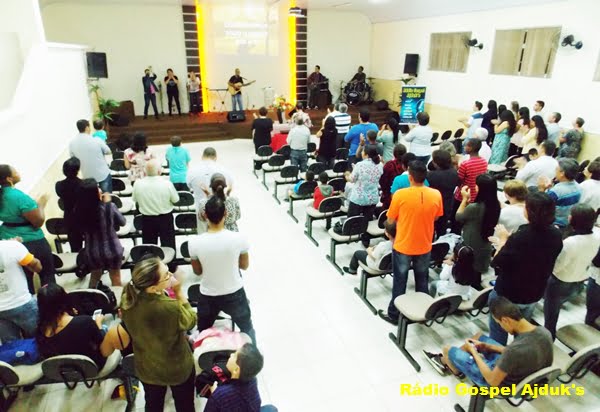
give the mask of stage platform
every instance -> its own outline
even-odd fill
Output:
[[[166,115],[161,115],[158,120],[150,116],[145,121],[142,116],[138,116],[126,127],[111,126],[108,131],[109,141],[117,141],[121,135],[134,133],[140,131],[145,133],[148,139],[148,145],[168,144],[172,135],[180,135],[184,142],[203,142],[244,138],[251,139],[251,124],[254,119],[252,114],[258,111],[245,110],[246,121],[231,123],[227,121],[227,112],[216,112],[202,113],[197,116],[191,116],[187,114],[170,116]],[[314,134],[320,129],[323,119],[327,113],[325,109],[307,110],[314,125],[311,130]],[[371,121],[379,125],[389,116],[390,110],[379,111],[373,106],[367,106],[371,113]],[[352,117],[352,124],[358,123],[357,114],[361,107],[350,107],[349,112]],[[277,116],[275,111],[270,111],[268,116],[276,122]]]

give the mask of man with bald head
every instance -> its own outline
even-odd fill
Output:
[[[154,159],[147,162],[145,166],[146,177],[136,181],[133,190],[132,199],[137,204],[142,217],[142,240],[144,244],[157,244],[160,237],[161,246],[176,248],[175,243],[175,232],[173,220],[173,205],[179,201],[179,196],[173,184],[167,179],[161,178],[161,167],[157,160]],[[176,268],[170,266],[169,269],[172,273]]]
[[[236,111],[236,107],[240,106],[237,110],[243,111],[242,98],[242,92],[241,90],[244,83],[240,73],[240,69],[236,67],[235,74],[228,80],[228,85],[232,87],[236,90],[234,94],[232,94],[232,111]]]

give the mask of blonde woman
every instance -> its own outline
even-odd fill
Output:
[[[167,387],[171,388],[176,410],[180,412],[194,412],[194,385],[195,373],[192,352],[184,334],[195,326],[197,317],[181,289],[181,284],[162,261],[154,256],[138,262],[132,272],[132,279],[124,288],[121,302],[122,318],[133,343],[136,376],[143,382],[145,394],[146,411],[163,411]],[[177,298],[171,299],[163,292],[171,287]]]

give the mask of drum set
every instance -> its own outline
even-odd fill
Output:
[[[340,85],[341,91],[339,100],[351,106],[354,106],[362,104],[370,104],[373,102],[372,89],[368,83],[364,82],[349,82],[344,86],[342,81]]]

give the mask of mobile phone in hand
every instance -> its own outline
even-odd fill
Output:
[[[98,309],[94,311],[92,317],[94,321],[96,320],[97,316],[102,315],[102,309]]]

